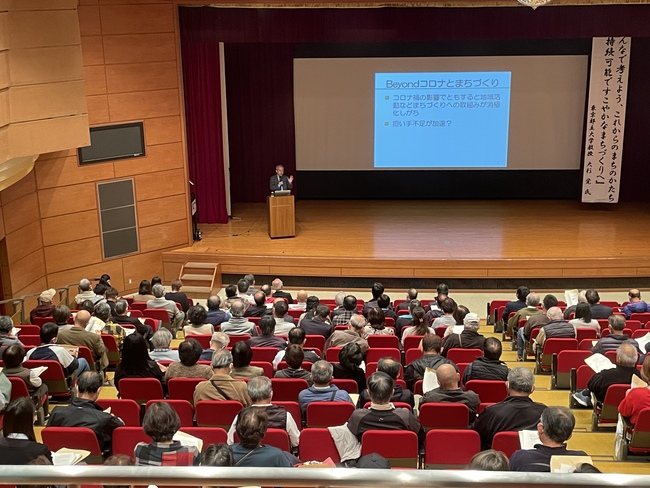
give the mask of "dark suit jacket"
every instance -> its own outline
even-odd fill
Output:
[[[291,294],[290,293],[281,290],[274,292],[272,295],[273,298],[285,298],[287,299],[289,304],[293,304],[293,299]]]
[[[283,184],[281,188],[278,181],[280,181],[277,174],[274,175],[270,177],[270,191],[274,191],[282,189],[286,190],[290,190],[293,188],[292,183],[289,182],[287,174],[280,177]]]

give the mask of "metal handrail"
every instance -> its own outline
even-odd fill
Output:
[[[12,298],[0,301],[0,305],[7,305],[11,304],[13,307],[13,311],[10,315],[14,323],[23,324],[25,319],[24,300],[24,296],[19,298]],[[21,320],[17,321],[17,316]]]
[[[650,475],[595,474],[568,474],[424,470],[392,470],[341,468],[324,469],[208,467],[168,467],[82,466],[67,466],[0,466],[0,484],[21,485],[123,485],[194,486],[276,486],[299,487],[368,487],[451,488],[481,487],[486,488],[521,487],[531,488],[551,485],[555,488],[584,487],[646,487],[650,485]]]

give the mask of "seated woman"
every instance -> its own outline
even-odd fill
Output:
[[[631,424],[635,425],[642,410],[650,407],[650,387],[644,387],[642,388],[635,388],[628,390],[625,397],[619,405],[618,410],[623,417],[629,418]],[[644,360],[641,371],[641,377],[646,382],[650,382],[650,355],[647,355]]]
[[[203,350],[203,348],[197,340],[189,338],[182,342],[179,346],[178,350],[180,362],[174,362],[169,365],[165,373],[165,381],[167,382],[171,378],[179,377],[194,378],[203,378],[209,380],[213,374],[211,366],[206,364],[197,364]]]
[[[42,455],[51,462],[52,458],[50,450],[43,444],[36,442],[36,439],[33,426],[34,422],[35,410],[33,402],[28,397],[20,397],[9,403],[5,410],[2,429],[3,436],[0,440],[0,465],[24,465]]]
[[[591,308],[588,303],[578,303],[575,310],[575,318],[569,321],[569,324],[573,325],[575,329],[576,328],[592,328],[596,330],[597,337],[600,337],[601,327],[597,320],[592,319]]]
[[[160,381],[164,390],[165,386],[163,382],[165,368],[149,358],[148,347],[146,340],[139,334],[135,333],[128,336],[124,339],[121,362],[116,366],[114,378],[114,383],[119,395],[119,383],[122,378],[155,378]]]
[[[358,391],[362,391],[366,389],[366,381],[365,372],[360,366],[363,361],[363,355],[360,346],[355,343],[348,343],[343,347],[339,353],[339,363],[333,363],[333,377],[336,379],[352,379],[356,381],[358,386]]]
[[[174,441],[173,437],[180,428],[180,419],[177,413],[169,404],[162,402],[157,402],[150,405],[144,416],[143,427],[145,434],[152,438],[153,442],[149,444],[141,442],[136,445],[134,452],[137,466],[147,465],[152,466],[190,466],[199,464],[200,454],[196,447],[182,445],[180,441]]]
[[[260,444],[266,433],[268,425],[268,419],[266,411],[264,409],[252,407],[246,407],[239,412],[236,425],[236,432],[240,440],[239,444],[233,444],[232,449],[235,463],[234,466],[267,467],[292,467],[294,463],[289,459],[294,457],[275,447]]]
[[[378,307],[374,307],[369,310],[367,320],[369,324],[364,327],[364,331],[362,336],[365,340],[371,335],[394,335],[394,330],[391,328],[386,328],[385,323],[385,313]]]
[[[207,310],[201,305],[196,304],[188,309],[187,316],[189,324],[183,327],[183,332],[185,337],[195,334],[214,334],[214,327],[210,324],[206,324],[205,322],[207,318]]]
[[[5,349],[2,357],[4,364],[4,374],[8,377],[14,376],[22,379],[26,385],[35,405],[35,408],[39,408],[42,403],[45,416],[49,414],[48,389],[39,376],[34,370],[26,368],[22,366],[26,354],[24,347],[17,345],[11,345]],[[45,403],[43,404],[43,398],[45,398]]]
[[[53,314],[54,321],[59,328],[59,330],[66,330],[72,328],[72,324],[69,324],[68,321],[71,316],[71,312],[69,308],[65,305],[60,304],[55,307]]]
[[[232,347],[233,367],[230,376],[233,378],[249,378],[257,376],[263,376],[265,371],[261,368],[256,366],[250,366],[250,363],[253,357],[253,352],[250,346],[245,342],[239,341]]]
[[[402,345],[407,337],[413,335],[423,336],[428,333],[435,334],[434,329],[426,325],[425,318],[425,310],[421,307],[416,307],[412,312],[412,326],[404,328],[402,332]]]
[[[142,280],[139,285],[138,293],[134,294],[128,298],[132,298],[136,302],[146,302],[155,298],[152,292],[152,284],[147,280]]]

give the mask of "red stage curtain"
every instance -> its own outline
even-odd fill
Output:
[[[194,184],[192,189],[197,199],[199,223],[228,223],[226,203],[225,182],[223,166],[223,155],[221,95],[219,64],[219,43],[212,38],[205,41],[190,38],[182,39],[181,48],[182,52],[189,177]]]

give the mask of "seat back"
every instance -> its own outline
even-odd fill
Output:
[[[277,448],[283,451],[290,452],[291,450],[289,437],[287,431],[282,429],[272,428],[268,428],[266,434],[262,440],[262,444],[266,444]]]
[[[212,336],[211,334],[191,334],[186,336],[185,335],[185,339],[193,339],[200,343],[203,349],[207,349],[210,347],[210,343]]]
[[[639,414],[637,421],[633,428],[630,438],[629,445],[629,450],[632,452],[645,452],[650,451],[650,408],[644,408]]]
[[[370,348],[367,353],[366,358],[366,363],[374,362],[378,362],[382,358],[387,357],[391,357],[395,359],[399,363],[401,363],[401,353],[399,349],[395,347],[396,348]]]
[[[22,343],[22,335],[32,335],[39,336],[41,327],[37,325],[23,324],[19,324],[21,325],[16,325],[16,328],[20,329],[19,336]],[[49,320],[49,322],[53,322],[53,320]],[[45,318],[51,318],[50,316]]]
[[[566,338],[549,338],[544,343],[541,360],[537,364],[538,372],[547,371],[551,371],[552,357],[553,353],[558,353],[563,350],[578,350],[578,342],[576,339]]]
[[[239,335],[229,335],[229,348],[232,348],[236,343],[241,341],[245,342],[249,340],[251,338],[250,334],[243,334]]]
[[[473,456],[481,451],[480,442],[480,436],[476,431],[470,430],[455,430],[442,429],[438,430],[430,430],[427,434],[425,442],[425,469],[462,469],[469,463]]]
[[[367,339],[370,349],[383,348],[392,348],[399,349],[399,339],[396,335],[378,334],[373,335],[369,335]]]
[[[306,428],[301,432],[299,450],[299,456],[302,461],[307,461],[312,460],[319,461],[323,461],[330,457],[335,462],[340,462],[340,456],[328,428]]]
[[[414,348],[417,349],[419,348],[419,345],[423,337],[422,335],[409,335],[404,339],[403,346],[404,351],[407,351]]]
[[[358,388],[358,384],[355,380],[349,379],[333,379],[330,384],[337,386],[337,388],[347,391],[350,394],[359,394]]]
[[[642,328],[650,319],[650,313],[645,313],[643,318],[636,318],[632,317],[625,322],[625,328],[629,328],[633,332],[637,330]]]
[[[168,391],[168,395],[170,399],[179,399],[186,400],[193,404],[193,398],[196,385],[205,380],[204,378],[170,378],[167,383]]]
[[[119,427],[112,432],[112,451],[113,455],[121,454],[126,455],[134,459],[134,450],[136,445],[141,442],[147,443],[151,443],[152,439],[144,433],[143,427],[126,427]]]
[[[85,427],[45,427],[41,432],[43,443],[53,452],[63,448],[77,449],[90,451],[91,455],[85,461],[89,464],[103,464],[102,454],[97,437],[94,431]]]
[[[362,435],[361,450],[361,456],[373,453],[377,453],[389,460],[391,467],[402,467],[417,468],[419,457],[418,442],[418,438],[415,432],[399,430],[368,430]]]
[[[132,301],[129,306],[129,308],[135,310],[143,311],[148,308],[147,307],[147,302],[137,301]]]
[[[475,348],[471,349],[459,348],[451,348],[447,353],[447,359],[457,364],[460,363],[470,363],[478,357],[483,356],[483,350]]]
[[[324,427],[344,425],[348,420],[355,409],[355,405],[345,401],[341,402],[336,401],[328,402],[312,402],[307,405],[306,414],[307,427]]]
[[[616,423],[618,419],[618,407],[620,403],[625,397],[626,392],[630,388],[630,384],[613,384],[608,387],[600,412],[599,419],[599,423]]]
[[[417,348],[410,348],[412,349],[408,349],[405,353],[405,364],[407,365],[416,360],[420,358],[423,354],[421,350]]]
[[[419,420],[421,424],[426,430],[433,429],[466,429],[468,426],[469,414],[469,410],[466,405],[459,403],[426,403],[420,406],[419,413]]]
[[[635,312],[637,313],[632,313],[629,320],[636,320],[640,322],[642,324],[646,324],[649,320],[650,322],[650,312]],[[626,319],[626,327],[628,321]]]
[[[505,431],[503,432],[499,432],[493,437],[492,444],[492,449],[503,452],[509,459],[515,451],[521,449],[519,437],[519,432],[511,432]]]
[[[40,336],[38,335],[30,335],[21,333],[19,337],[19,339],[23,344],[25,346],[30,346],[34,347],[40,345]]]
[[[253,361],[263,361],[267,362],[272,363],[278,353],[278,348],[272,347],[252,347],[253,355]]]
[[[338,357],[342,347],[329,347],[325,352],[325,359],[329,362],[338,362]]]
[[[158,379],[154,378],[122,378],[119,382],[120,398],[133,399],[139,404],[145,404],[150,400],[164,399],[162,385]]]
[[[298,429],[302,431],[302,412],[300,406],[298,402],[284,401],[273,401],[272,404],[284,407],[287,412],[292,416],[295,422]]]
[[[138,403],[131,399],[98,399],[97,402],[104,410],[110,408],[110,413],[120,418],[124,422],[125,426],[134,427],[140,427],[140,421],[141,409]]]
[[[470,380],[465,385],[465,390],[470,390],[476,392],[482,403],[497,403],[503,401],[507,396],[506,382],[498,380]]]
[[[277,371],[281,371],[281,370],[289,368],[288,362],[284,361],[280,361],[277,366]],[[301,364],[301,368],[306,370],[307,371],[311,371],[311,369],[313,365],[314,364],[308,361],[305,361]]]
[[[117,342],[114,336],[109,334],[102,334],[101,337],[104,345],[107,351],[107,355],[109,360],[109,366],[116,366],[120,361],[120,352],[118,347]]]
[[[591,351],[585,350],[562,350],[552,359],[551,384],[551,389],[570,389],[570,378],[572,369],[577,369],[585,364],[583,360],[592,355]]]
[[[573,391],[580,391],[586,389],[588,382],[595,373],[593,369],[589,365],[583,364],[575,369],[575,382],[570,389]]]
[[[169,313],[164,309],[155,309],[145,308],[142,312],[144,317],[150,318],[160,322],[161,327],[164,327],[171,330],[171,323]]]
[[[11,392],[10,401],[23,397],[31,397],[26,384],[20,377],[14,376],[7,376],[11,384]]]
[[[148,410],[153,403],[163,402],[168,404],[175,410],[179,417],[181,422],[181,427],[192,427],[194,424],[194,407],[189,401],[185,400],[166,399],[162,400],[158,399],[159,400],[150,400],[146,403],[145,410]]]
[[[275,372],[274,368],[272,363],[267,361],[251,361],[250,366],[252,366],[262,368],[263,372],[263,375],[269,378],[271,378],[274,376]]]
[[[61,365],[58,361],[50,360],[28,360],[23,363],[23,367],[30,369],[42,366],[47,366],[47,369],[39,376],[48,387],[48,396],[54,396],[69,397],[71,393],[67,378],[64,373]]]
[[[179,430],[183,432],[203,440],[202,453],[211,444],[227,443],[227,432],[225,429],[217,427],[200,427],[182,426]]]
[[[316,348],[322,351],[324,348],[325,342],[325,337],[321,335],[314,335],[310,334],[305,336],[306,340],[304,347],[307,350]]]
[[[309,386],[306,380],[297,378],[271,378],[274,399],[280,401],[298,401],[298,396],[301,391],[308,388]]]
[[[32,326],[33,325],[39,327],[39,329],[46,323],[50,322],[54,322],[54,321],[53,317],[49,316],[51,317],[34,317]]]
[[[595,339],[584,339],[579,342],[578,349],[580,350],[591,351],[591,350],[594,346]]]
[[[597,340],[597,332],[594,328],[588,327],[576,327],[576,338],[579,344],[582,340],[587,339]]]
[[[228,430],[236,416],[243,407],[243,405],[237,401],[231,400],[201,400],[195,406],[197,427],[220,427]]]

